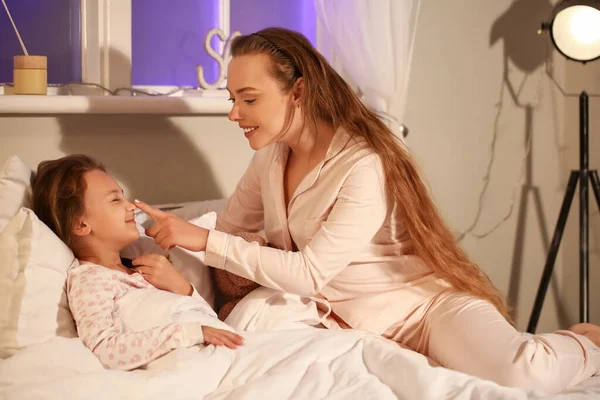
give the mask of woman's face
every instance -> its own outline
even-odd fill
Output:
[[[134,204],[125,199],[121,188],[109,174],[99,170],[92,170],[85,173],[83,177],[87,186],[84,197],[85,209],[82,219],[87,225],[87,235],[96,242],[118,251],[139,238],[139,234],[134,217]]]
[[[274,142],[290,142],[298,138],[303,124],[299,104],[298,82],[287,94],[282,90],[280,83],[275,80],[270,73],[271,62],[267,55],[261,54],[253,54],[234,57],[228,66],[227,85],[233,105],[229,115],[230,120],[239,124],[252,149],[258,150]],[[291,110],[291,122],[286,120]]]

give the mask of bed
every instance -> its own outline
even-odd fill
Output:
[[[431,399],[600,399],[600,377],[591,378],[567,392],[551,396],[541,393],[508,388],[435,365],[425,357],[386,339],[361,331],[318,329],[319,313],[312,300],[263,288],[255,290],[238,304],[225,322],[244,333],[245,345],[235,350],[211,346],[198,346],[176,350],[135,371],[105,370],[95,356],[79,339],[70,316],[64,290],[66,271],[73,259],[72,253],[28,210],[30,169],[15,155],[0,168],[0,359],[0,392],[4,400],[52,399]],[[198,261],[190,268],[191,261],[183,253],[174,255],[173,262],[198,289],[201,295],[214,305],[215,298],[207,267]],[[209,225],[214,223],[214,212],[224,205],[224,200],[157,205],[188,219],[199,218]],[[142,237],[125,251],[131,256],[150,249],[153,244],[150,238]]]

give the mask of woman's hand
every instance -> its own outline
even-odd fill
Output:
[[[178,294],[188,296],[193,293],[193,287],[180,272],[176,270],[166,257],[156,254],[147,254],[136,258],[131,262],[134,266],[133,270],[141,274],[144,278],[158,289],[165,290]]]
[[[585,336],[593,342],[596,346],[600,346],[600,326],[594,324],[588,323],[579,323],[569,327],[569,331]]]
[[[145,231],[146,235],[154,238],[156,243],[163,249],[167,250],[175,246],[181,247],[191,251],[205,251],[208,238],[208,230],[192,224],[170,213],[156,209],[136,199],[133,203],[157,222]]]
[[[204,338],[205,343],[213,344],[218,346],[222,346],[224,345],[230,349],[234,349],[238,346],[243,345],[243,338],[239,335],[235,333],[225,330],[215,328],[208,326],[202,326],[202,331]]]

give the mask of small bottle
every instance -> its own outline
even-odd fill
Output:
[[[13,75],[13,86],[12,94],[17,95],[47,95],[47,56],[26,56],[22,55],[13,57],[14,64]]]

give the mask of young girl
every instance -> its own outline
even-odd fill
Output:
[[[233,348],[242,343],[242,338],[217,319],[215,313],[194,288],[170,263],[165,257],[158,255],[143,255],[129,263],[119,257],[120,250],[140,237],[134,218],[135,206],[124,198],[122,189],[105,171],[104,167],[92,159],[82,155],[72,155],[57,160],[41,162],[32,184],[34,211],[73,251],[80,263],[68,271],[67,292],[70,308],[77,326],[78,334],[85,345],[93,351],[106,368],[129,370],[142,366],[176,348],[208,343]]]
[[[368,330],[400,342],[448,367],[504,385],[555,392],[565,389],[600,371],[599,326],[578,325],[569,330],[529,337],[515,330],[508,320],[507,306],[482,270],[468,259],[443,221],[417,171],[409,152],[374,112],[365,107],[353,91],[302,35],[285,29],[271,28],[234,39],[231,47],[233,58],[228,68],[228,87],[233,105],[229,117],[240,129],[256,152],[246,172],[217,221],[217,230],[208,231],[142,203],[138,205],[158,221],[147,232],[164,250],[177,245],[193,251],[206,251],[206,263],[271,288],[327,301],[334,312],[323,324]],[[269,247],[246,242],[234,234],[264,230]]]

